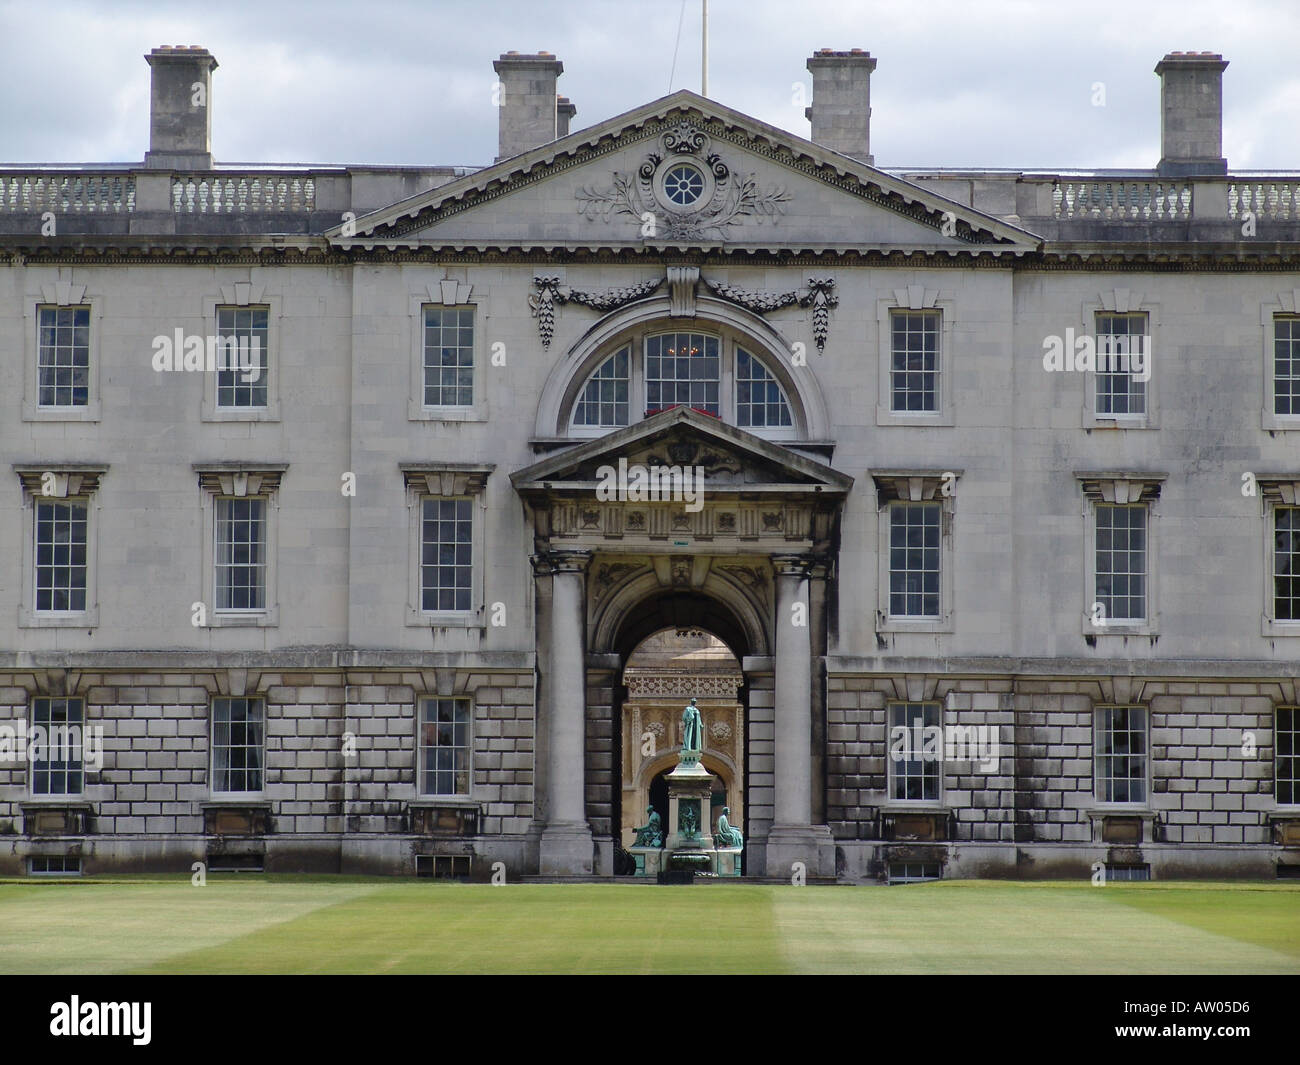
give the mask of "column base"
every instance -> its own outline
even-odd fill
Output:
[[[766,840],[765,873],[766,877],[790,880],[795,874],[794,863],[802,862],[806,876],[831,877],[836,876],[835,850],[834,841],[828,826],[774,824],[769,831]]]
[[[593,876],[594,864],[594,848],[592,832],[586,822],[562,822],[548,825],[541,834],[539,852],[539,871],[541,876]]]

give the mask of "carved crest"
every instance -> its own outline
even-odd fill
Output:
[[[731,229],[751,217],[758,221],[779,215],[791,197],[781,185],[760,189],[755,173],[738,179],[720,155],[712,151],[712,141],[706,132],[688,121],[680,121],[660,134],[663,153],[655,151],[648,154],[634,175],[613,171],[611,183],[607,188],[582,187],[577,194],[579,214],[588,219],[608,222],[615,216],[627,216],[640,224],[643,237],[650,240],[726,240]],[[700,167],[688,168],[700,197],[688,203],[674,200],[663,193],[661,179],[683,156],[698,161]]]
[[[645,568],[642,564],[636,563],[619,563],[601,564],[595,574],[596,600],[601,600],[612,588],[623,580],[627,575]]]

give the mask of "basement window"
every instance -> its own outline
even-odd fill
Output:
[[[82,876],[81,858],[69,856],[44,856],[42,857],[29,857],[28,862],[28,871],[30,876],[48,876],[52,877],[67,876]]]
[[[418,877],[425,878],[464,880],[469,878],[471,870],[471,858],[467,856],[437,856],[421,855],[416,857],[416,872]]]
[[[891,862],[888,866],[888,885],[915,883],[942,879],[941,863],[936,862]]]
[[[1107,864],[1105,867],[1107,880],[1115,882],[1128,881],[1138,881],[1145,882],[1151,880],[1149,864]]]

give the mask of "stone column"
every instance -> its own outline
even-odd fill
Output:
[[[585,575],[591,552],[561,551],[546,556],[552,574],[550,671],[548,784],[547,823],[540,840],[540,871],[542,875],[590,875],[593,870],[593,839],[585,814],[584,735],[585,731],[586,653],[585,628]]]
[[[774,822],[768,834],[766,852],[766,874],[773,877],[790,878],[794,861],[802,862],[810,875],[821,875],[822,857],[819,838],[812,825],[811,694],[811,620],[809,616],[808,573],[810,560],[802,556],[775,556],[772,561],[776,576],[774,778]]]
[[[775,807],[774,828],[808,826],[811,822],[811,721],[810,628],[809,624],[807,566],[802,557],[781,557],[772,559],[776,573],[775,693]]]

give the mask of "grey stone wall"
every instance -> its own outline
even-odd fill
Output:
[[[959,678],[947,692],[927,696],[943,704],[943,725],[996,727],[1000,765],[988,774],[965,762],[944,763],[940,806],[952,814],[952,841],[1082,844],[1100,841],[1095,821],[1104,812],[1121,815],[1130,808],[1100,804],[1094,794],[1094,711],[1099,705],[1143,705],[1149,709],[1149,800],[1130,807],[1151,814],[1154,823],[1144,842],[1178,844],[1271,844],[1269,814],[1275,812],[1272,724],[1275,707],[1289,704],[1290,690],[1277,682],[1143,681],[1121,699],[1109,683],[1083,680]],[[878,829],[877,815],[892,804],[888,792],[889,735],[886,706],[892,701],[909,701],[906,687],[887,678],[833,675],[829,680],[828,741],[828,820],[837,839],[870,839]],[[1254,754],[1242,753],[1247,732],[1253,739]]]
[[[261,673],[246,694],[265,699],[265,784],[262,794],[248,800],[269,803],[269,841],[375,834],[409,835],[409,804],[438,800],[419,796],[416,772],[418,700],[431,694],[423,672],[318,671]],[[228,671],[127,673],[107,671],[81,674],[70,694],[84,699],[86,729],[103,729],[103,763],[99,773],[87,769],[83,794],[65,801],[90,804],[91,818],[83,840],[45,840],[54,847],[71,847],[120,869],[156,867],[164,851],[177,844],[203,858],[204,806],[212,800],[210,773],[210,709],[212,696],[231,693]],[[452,671],[452,693],[471,699],[472,785],[469,799],[480,811],[477,839],[491,849],[491,840],[523,836],[533,819],[533,679],[530,671]],[[34,800],[58,804],[62,797],[32,797],[27,761],[0,761],[0,867],[21,872],[23,856],[33,853],[32,826],[24,824],[22,804]],[[45,694],[35,674],[0,675],[0,727],[29,718],[31,697]],[[346,755],[345,735],[356,754]]]

